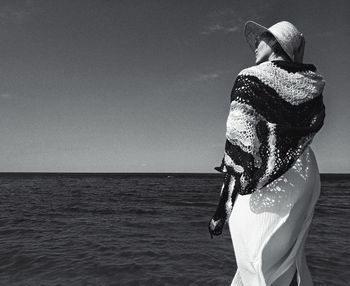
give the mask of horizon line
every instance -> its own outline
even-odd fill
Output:
[[[95,175],[102,174],[154,174],[173,174],[184,175],[188,174],[189,175],[195,174],[202,175],[200,174],[207,175],[221,175],[224,173],[216,172],[59,172],[55,171],[51,172],[39,171],[18,171],[20,172],[14,171],[4,172],[0,171],[0,175],[5,174],[58,174],[92,174],[90,175],[97,174]],[[320,171],[320,175],[350,175],[350,173],[339,173],[335,172],[329,173],[321,173]]]

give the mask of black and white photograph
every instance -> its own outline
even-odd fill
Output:
[[[350,285],[350,25],[350,2],[345,0],[217,0],[0,0],[0,286],[346,286]]]

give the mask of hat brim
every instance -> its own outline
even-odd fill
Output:
[[[265,27],[253,21],[249,21],[245,23],[244,33],[246,40],[253,51],[255,51],[256,47],[255,45],[256,43],[256,38],[262,34],[264,32],[269,32],[268,28]]]

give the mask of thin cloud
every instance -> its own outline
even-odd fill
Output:
[[[240,9],[238,4],[232,3],[232,5],[237,6],[230,9],[223,9],[214,11],[208,14],[206,17],[207,22],[204,26],[200,34],[206,36],[219,33],[233,33],[242,31],[244,29],[244,25],[246,21],[251,20],[259,21],[268,9],[271,9],[271,3],[263,2],[258,5],[252,10],[247,11],[243,11]]]
[[[11,95],[7,93],[2,93],[4,94],[0,94],[0,98],[4,99],[8,99],[12,97]]]
[[[207,16],[208,22],[200,33],[202,35],[209,35],[217,33],[233,33],[237,31],[241,28],[243,21],[242,17],[235,10],[231,9],[221,10],[215,11],[211,13]]]
[[[205,74],[201,74],[197,76],[195,80],[198,81],[203,81],[215,79],[219,77],[221,75],[217,72],[215,72],[213,73]]]
[[[4,5],[0,5],[0,22],[1,24],[12,23],[22,23],[35,14],[40,10],[36,4],[36,1],[30,0],[32,1],[28,0],[24,2],[22,6],[18,6]]]
[[[219,32],[227,33],[231,33],[235,32],[239,30],[239,27],[237,26],[224,26],[221,24],[214,24],[211,26],[209,26],[205,28],[206,29],[199,33],[203,35],[208,35]]]
[[[217,71],[206,73],[202,73],[198,75],[193,79],[196,81],[205,81],[218,79],[220,77],[224,75],[233,72],[230,70],[219,70],[221,71]]]

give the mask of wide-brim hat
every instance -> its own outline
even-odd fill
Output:
[[[294,25],[287,21],[282,21],[272,25],[269,29],[253,21],[249,21],[245,23],[244,33],[245,37],[249,45],[254,52],[256,48],[256,39],[264,32],[268,32],[273,35],[282,48],[290,58],[294,62],[302,63],[304,54],[305,40],[303,35]]]

